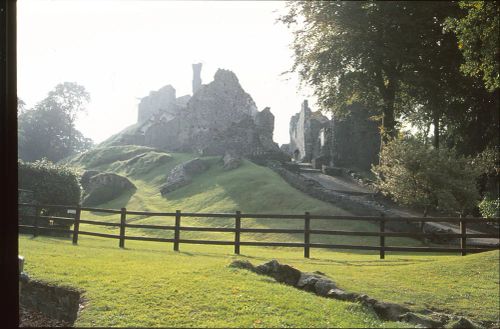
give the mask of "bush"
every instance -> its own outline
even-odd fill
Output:
[[[480,212],[483,217],[488,218],[500,217],[500,200],[499,198],[495,199],[484,198],[478,205]]]
[[[42,159],[32,163],[25,162],[18,160],[18,182],[19,188],[33,191],[33,196],[36,201],[41,204],[72,205],[77,205],[80,201],[80,187],[77,173],[69,167],[54,164],[46,159]]]
[[[382,193],[389,196],[397,202],[408,206],[423,207],[425,216],[428,209],[434,209],[459,212],[463,214],[476,206],[479,195],[476,185],[476,181],[481,172],[480,166],[474,166],[471,158],[458,155],[454,150],[444,148],[434,149],[410,137],[395,139],[384,146],[380,155],[380,164],[371,168],[378,178],[375,185]]]

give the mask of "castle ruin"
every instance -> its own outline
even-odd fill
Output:
[[[269,108],[259,111],[251,96],[243,90],[235,74],[228,70],[218,69],[214,76],[214,80],[207,84],[201,84],[201,64],[193,64],[193,78],[192,82],[193,94],[177,97],[175,89],[170,85],[165,86],[141,99],[138,108],[138,121],[135,127],[122,134],[121,138],[116,140],[115,144],[134,144],[154,147],[175,152],[194,152],[204,155],[223,155],[226,151],[249,157],[256,156],[264,156],[272,158],[286,159],[286,155],[281,151],[278,145],[273,141],[274,117]]]
[[[282,145],[281,149],[285,151],[297,162],[311,162],[314,168],[320,169],[324,166],[354,168],[361,170],[369,170],[372,164],[378,163],[378,156],[380,148],[380,135],[378,125],[375,121],[370,120],[368,111],[359,104],[348,105],[348,115],[344,118],[339,118],[335,116],[330,120],[319,111],[314,112],[309,108],[307,100],[302,103],[301,111],[293,116],[290,121],[290,144]]]

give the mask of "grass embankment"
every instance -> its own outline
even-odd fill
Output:
[[[288,185],[281,177],[271,170],[248,161],[244,161],[242,166],[232,171],[224,171],[220,163],[220,157],[205,157],[211,165],[209,170],[194,178],[192,183],[171,193],[166,197],[161,197],[160,188],[166,181],[168,174],[173,167],[196,156],[189,154],[167,154],[147,147],[131,146],[116,146],[93,150],[67,162],[81,169],[90,169],[114,172],[128,177],[138,189],[133,192],[127,192],[116,199],[97,207],[118,209],[124,207],[130,210],[161,212],[174,212],[178,209],[185,212],[233,212],[239,210],[245,213],[267,213],[302,214],[307,211],[313,214],[338,215],[351,215],[339,207],[310,197]],[[356,221],[335,221],[313,220],[310,228],[368,231],[377,231],[379,226],[373,223]],[[304,223],[300,220],[243,219],[241,227],[303,228]],[[378,237],[362,237],[314,235],[310,242],[377,245]],[[299,234],[257,234],[243,233],[241,241],[258,241],[262,240],[281,241],[303,241],[303,236]],[[182,225],[234,227],[234,219],[200,218],[182,218]],[[173,225],[174,218],[159,217],[129,216],[126,221],[141,224]],[[184,238],[193,238],[222,240],[233,239],[233,234],[196,232],[182,232]],[[173,237],[173,231],[166,231],[135,229],[127,229],[127,234],[140,236]],[[119,216],[84,212],[81,218],[119,222]],[[387,238],[387,245],[422,245],[419,241],[403,238]],[[82,230],[98,231],[114,234],[118,234],[118,229],[111,227],[101,227],[82,225]],[[169,157],[161,161],[153,161],[161,157]],[[133,158],[144,153],[142,158],[138,160]]]
[[[20,241],[20,253],[26,257],[26,270],[32,277],[83,289],[88,303],[76,322],[77,326],[252,327],[405,327],[404,323],[382,322],[368,309],[358,304],[327,299],[280,284],[269,278],[245,271],[228,268],[228,264],[235,258],[230,247],[183,245],[180,252],[172,252],[169,244],[129,241],[125,250],[117,248],[117,241],[82,236],[78,246],[74,246],[67,240],[43,237],[33,238],[21,236]],[[312,259],[303,259],[299,250],[244,247],[240,258],[259,264],[274,258],[305,271],[319,270],[327,274],[341,287],[354,292],[365,293],[381,300],[403,303],[415,310],[430,307],[468,316],[478,320],[498,321],[498,278],[498,251],[466,256],[391,255],[387,260],[378,260],[376,256],[318,250]]]

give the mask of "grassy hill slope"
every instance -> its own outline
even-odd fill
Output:
[[[246,259],[257,265],[274,258],[305,271],[323,271],[341,287],[351,292],[364,293],[381,300],[402,303],[415,310],[430,308],[470,317],[477,320],[498,321],[499,281],[498,251],[466,256],[398,253],[388,253],[385,260],[380,260],[374,252],[356,253],[312,249],[310,259],[302,259],[302,250],[297,248],[241,247],[241,256],[232,255],[233,246],[181,245],[180,252],[173,252],[171,243],[144,242],[126,240],[125,249],[119,249],[117,240],[80,235],[78,246],[73,246],[68,239],[20,236],[19,252],[26,257],[26,271],[35,278],[83,289],[88,302],[77,321],[76,326],[210,327],[404,327],[408,324],[380,321],[371,310],[357,304],[323,298],[277,283],[270,279],[242,270],[231,269],[226,266],[234,259]],[[135,146],[122,146],[96,149],[65,162],[80,168],[110,171],[127,176],[138,188],[98,207],[148,211],[231,212],[281,213],[348,214],[339,208],[312,198],[292,188],[270,169],[245,161],[239,169],[227,172],[222,170],[219,157],[206,158],[212,163],[210,169],[194,179],[191,184],[163,197],[158,192],[173,166],[196,157],[190,154],[167,154],[160,150]],[[313,221],[312,227],[374,231],[379,228],[372,223],[357,221]],[[244,219],[241,227],[269,227],[302,228],[304,222],[295,220]],[[301,235],[243,233],[241,240],[303,241]],[[378,239],[334,236],[317,236],[311,241],[377,245]],[[234,227],[232,219],[182,218],[183,225]],[[181,238],[232,240],[233,234],[195,232],[181,232]],[[127,221],[137,223],[173,224],[173,218],[129,216]],[[172,237],[172,232],[127,228],[127,235]],[[119,222],[119,216],[84,212],[81,218]],[[421,245],[417,240],[387,237],[386,245]],[[118,234],[118,229],[82,224],[80,229]]]
[[[171,193],[166,197],[161,196],[160,187],[164,184],[171,169],[178,164],[194,158],[193,154],[170,154],[147,147],[135,146],[114,146],[94,149],[75,158],[67,160],[68,164],[84,169],[91,169],[114,172],[128,177],[137,187],[137,191],[124,193],[120,197],[97,207],[118,209],[122,207],[132,210],[158,212],[174,212],[178,210],[185,212],[234,212],[238,209],[244,213],[267,213],[302,214],[307,211],[313,214],[338,215],[351,215],[337,206],[313,198],[293,188],[278,175],[270,169],[245,160],[240,168],[230,171],[224,171],[220,162],[220,157],[205,157],[211,164],[209,170],[194,178],[192,183]],[[371,222],[359,221],[336,221],[314,220],[310,227],[314,229],[329,229],[378,231],[378,226]],[[292,220],[244,219],[241,227],[303,228],[303,221]],[[315,235],[310,242],[362,244],[378,244],[378,237],[325,236]],[[278,241],[302,241],[302,234],[258,234],[244,233],[241,241],[269,240]],[[234,219],[200,218],[184,218],[182,224],[207,226],[234,227]],[[166,225],[172,225],[174,218],[159,217],[129,216],[126,221],[136,223]],[[185,232],[183,238],[232,239],[232,234],[196,232]],[[160,232],[151,230],[129,229],[128,232],[141,236],[171,237],[173,233],[169,231]],[[93,213],[83,213],[83,218],[119,222],[118,216]],[[396,245],[422,245],[419,241],[403,238],[387,238],[389,244]],[[118,230],[112,227],[99,227],[83,225],[85,230],[98,231],[115,234]],[[140,162],[133,158],[145,153],[142,158],[150,159]],[[166,158],[163,162],[155,161],[160,157]]]

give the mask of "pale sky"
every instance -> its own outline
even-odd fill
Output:
[[[191,94],[192,63],[203,62],[202,83],[209,83],[218,67],[234,71],[244,89],[252,96],[260,111],[268,105],[275,116],[274,140],[280,144],[289,142],[288,127],[290,117],[300,110],[300,103],[307,98],[311,107],[315,110],[314,101],[310,90],[300,90],[297,75],[279,76],[283,72],[289,70],[292,64],[292,51],[289,46],[293,36],[283,23],[275,23],[276,18],[285,12],[285,2],[278,1],[90,1],[74,1],[18,0],[18,95],[31,108],[59,83],[69,81],[83,85],[92,97],[87,114],[80,117],[76,126],[83,134],[98,143],[137,121],[137,100],[169,83],[177,90],[177,96]]]

